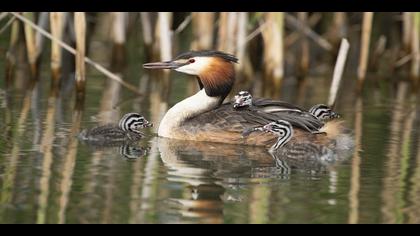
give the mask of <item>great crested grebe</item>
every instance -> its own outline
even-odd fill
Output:
[[[270,132],[252,132],[244,138],[243,132],[263,126],[275,121],[282,120],[289,122],[293,127],[293,136],[289,142],[302,141],[316,142],[321,144],[328,143],[334,140],[335,136],[340,134],[341,124],[333,121],[324,124],[313,116],[303,116],[292,113],[270,113],[258,108],[254,109],[238,110],[233,108],[231,103],[221,104],[231,91],[235,81],[234,63],[239,62],[235,56],[218,51],[191,51],[179,55],[171,61],[147,63],[142,66],[147,69],[171,69],[183,73],[196,76],[200,89],[198,93],[181,101],[168,110],[160,123],[158,130],[158,136],[184,140],[205,141],[238,144],[266,146],[271,146],[277,141],[278,136]],[[278,103],[268,99],[261,99],[261,103],[274,105],[278,107]],[[284,107],[288,109],[296,106],[284,102]]]
[[[273,101],[267,102],[267,99],[253,99],[252,95],[247,91],[241,91],[234,97],[233,108],[238,109],[249,108],[254,106],[266,112],[271,113],[286,112],[299,114],[303,116],[314,116],[319,120],[324,122],[341,117],[340,115],[324,104],[318,104],[313,106],[307,111],[297,106],[291,105],[281,101]]]
[[[135,113],[128,113],[123,116],[120,120],[118,125],[112,124],[101,126],[95,127],[90,129],[86,129],[81,132],[78,137],[82,140],[87,141],[93,143],[103,144],[121,142],[132,142],[137,141],[144,137],[144,134],[140,130],[144,128],[153,126],[154,125],[139,114]]]

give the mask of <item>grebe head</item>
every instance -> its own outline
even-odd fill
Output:
[[[339,114],[331,110],[327,105],[321,104],[317,104],[309,109],[309,113],[310,113],[318,119],[318,120],[323,121],[327,121],[333,119],[339,118],[340,116]]]
[[[290,141],[293,136],[293,128],[291,124],[287,121],[281,120],[277,120],[279,121],[272,122],[262,127],[262,130],[266,132],[270,132],[278,136],[280,136],[279,137],[276,143],[272,146],[271,150],[275,150],[282,147],[289,141]]]
[[[211,97],[217,97],[221,96],[223,99],[228,95],[232,88],[235,80],[235,72],[233,63],[237,63],[238,59],[234,56],[223,52],[209,50],[211,51],[191,51],[180,54],[174,59],[170,61],[149,63],[144,64],[143,67],[147,69],[171,69],[183,73],[197,76],[200,89],[204,88],[207,95]]]
[[[121,119],[119,123],[119,127],[124,131],[128,132],[129,131],[141,134],[140,129],[144,128],[151,127],[154,125],[151,123],[142,116],[140,114],[134,113],[126,113]]]
[[[236,108],[248,107],[252,105],[252,96],[249,92],[245,91],[240,91],[236,96],[235,94],[234,100],[233,107]]]

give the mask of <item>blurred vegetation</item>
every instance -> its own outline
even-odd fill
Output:
[[[260,12],[250,13],[240,12],[200,13],[178,12],[143,12],[82,13],[60,12],[15,13],[1,12],[0,17],[0,40],[10,42],[6,54],[6,88],[13,82],[16,67],[26,64],[33,80],[38,80],[40,63],[50,63],[52,86],[57,86],[66,73],[75,73],[76,92],[83,95],[86,77],[84,71],[92,66],[108,77],[119,82],[126,88],[135,93],[137,87],[125,82],[121,76],[111,72],[121,71],[127,61],[127,54],[134,53],[141,54],[144,61],[167,60],[186,50],[196,50],[215,49],[234,54],[239,57],[240,62],[237,68],[238,85],[242,88],[260,87],[265,96],[276,95],[285,77],[294,77],[300,84],[308,75],[321,75],[330,74],[334,65],[341,39],[346,37],[350,43],[350,54],[345,73],[357,77],[361,88],[366,77],[381,77],[391,80],[397,77],[411,79],[416,86],[419,78],[420,53],[419,48],[419,13],[348,13],[340,12],[324,13],[316,12],[280,13]],[[106,38],[110,46],[110,55],[94,52],[96,38]],[[140,41],[141,49],[132,51],[129,44],[133,37]],[[66,51],[78,56],[68,58]],[[47,40],[46,34],[51,34]],[[84,62],[90,64],[85,67]]]

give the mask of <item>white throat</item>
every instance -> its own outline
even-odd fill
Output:
[[[199,91],[199,92],[192,96],[187,98],[173,106],[165,115],[160,123],[158,131],[158,136],[164,137],[171,138],[178,127],[186,120],[195,116],[211,110],[219,106],[220,102],[220,97],[211,97],[207,95],[204,89]]]

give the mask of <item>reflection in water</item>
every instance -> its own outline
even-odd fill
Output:
[[[242,201],[241,197],[225,196],[227,189],[238,187],[231,183],[227,183],[226,180],[247,178],[252,179],[277,178],[282,179],[289,179],[293,169],[313,173],[324,172],[330,169],[340,158],[345,159],[343,155],[339,155],[331,150],[305,144],[290,145],[285,151],[276,156],[272,156],[265,148],[249,146],[231,145],[214,143],[173,140],[164,138],[158,138],[158,146],[162,160],[169,169],[168,174],[168,180],[185,184],[183,196],[170,199],[177,203],[175,207],[180,215],[188,219],[194,219],[200,222],[211,223],[223,223],[224,216],[223,212],[225,201]],[[268,222],[268,216],[269,205],[267,201],[270,197],[270,190],[264,185],[253,187],[250,202],[250,223],[261,223]],[[176,221],[182,222],[181,218]]]
[[[420,212],[419,208],[413,211],[413,207],[419,204],[418,189],[417,184],[412,184],[418,182],[418,166],[411,167],[411,163],[417,163],[418,156],[415,146],[415,142],[417,134],[414,128],[414,123],[418,111],[417,102],[417,97],[409,94],[409,84],[404,82],[399,84],[397,91],[397,95],[393,110],[390,131],[393,138],[389,145],[386,163],[386,176],[383,181],[383,205],[382,210],[384,217],[384,222],[389,223],[401,223],[405,222],[414,223],[418,223],[420,219]],[[413,154],[417,155],[414,159]]]
[[[351,168],[351,179],[349,195],[349,200],[350,204],[349,209],[349,222],[347,223],[353,224],[357,223],[359,219],[359,200],[358,196],[360,189],[360,164],[361,160],[359,152],[361,148],[362,128],[362,118],[363,106],[361,98],[356,99],[355,114],[355,150],[353,156]]]
[[[295,169],[320,172],[324,172],[328,170],[334,165],[338,163],[346,160],[353,151],[353,142],[350,135],[343,135],[343,137],[338,141],[346,143],[343,149],[331,148],[329,147],[306,142],[302,143],[295,143],[287,145],[277,152],[273,156],[276,162],[276,166],[281,169]],[[345,141],[341,140],[345,138]]]
[[[223,223],[223,205],[222,196],[225,191],[221,178],[235,177],[235,172],[245,173],[246,169],[251,167],[251,160],[246,160],[243,155],[245,151],[240,147],[228,145],[174,140],[159,138],[158,145],[162,160],[169,169],[168,174],[168,180],[172,182],[186,184],[182,196],[170,199],[174,204],[178,214],[188,219],[194,219],[204,223]],[[267,155],[268,160],[258,155],[254,161],[263,165],[272,161]],[[181,220],[177,219],[178,223]]]
[[[61,194],[59,201],[58,223],[62,224],[66,222],[66,218],[65,214],[69,200],[69,195],[71,190],[72,184],[73,175],[76,161],[77,153],[78,141],[74,138],[69,140],[68,145],[67,151],[65,155],[65,161],[62,168],[62,178],[60,186],[60,190]],[[74,137],[80,130],[80,125],[81,121],[82,113],[81,111],[76,110],[73,115],[72,120],[72,127],[70,131],[70,137]]]
[[[53,156],[52,151],[52,147],[55,137],[55,125],[56,103],[56,96],[50,96],[48,103],[49,105],[47,109],[47,115],[45,119],[45,131],[42,138],[39,152],[43,154],[42,175],[40,181],[40,193],[38,202],[39,206],[37,214],[37,219],[36,223],[40,223],[41,224],[45,223],[47,204],[47,200],[49,193],[49,183],[51,176],[51,168]]]
[[[79,141],[81,142],[89,147],[92,151],[93,152],[101,152],[109,150],[112,152],[119,154],[120,157],[127,160],[134,160],[143,157],[147,156],[149,151],[150,151],[150,147],[143,147],[136,143],[121,143],[117,142],[113,143],[107,143],[107,145],[100,145],[94,144],[84,141]]]

